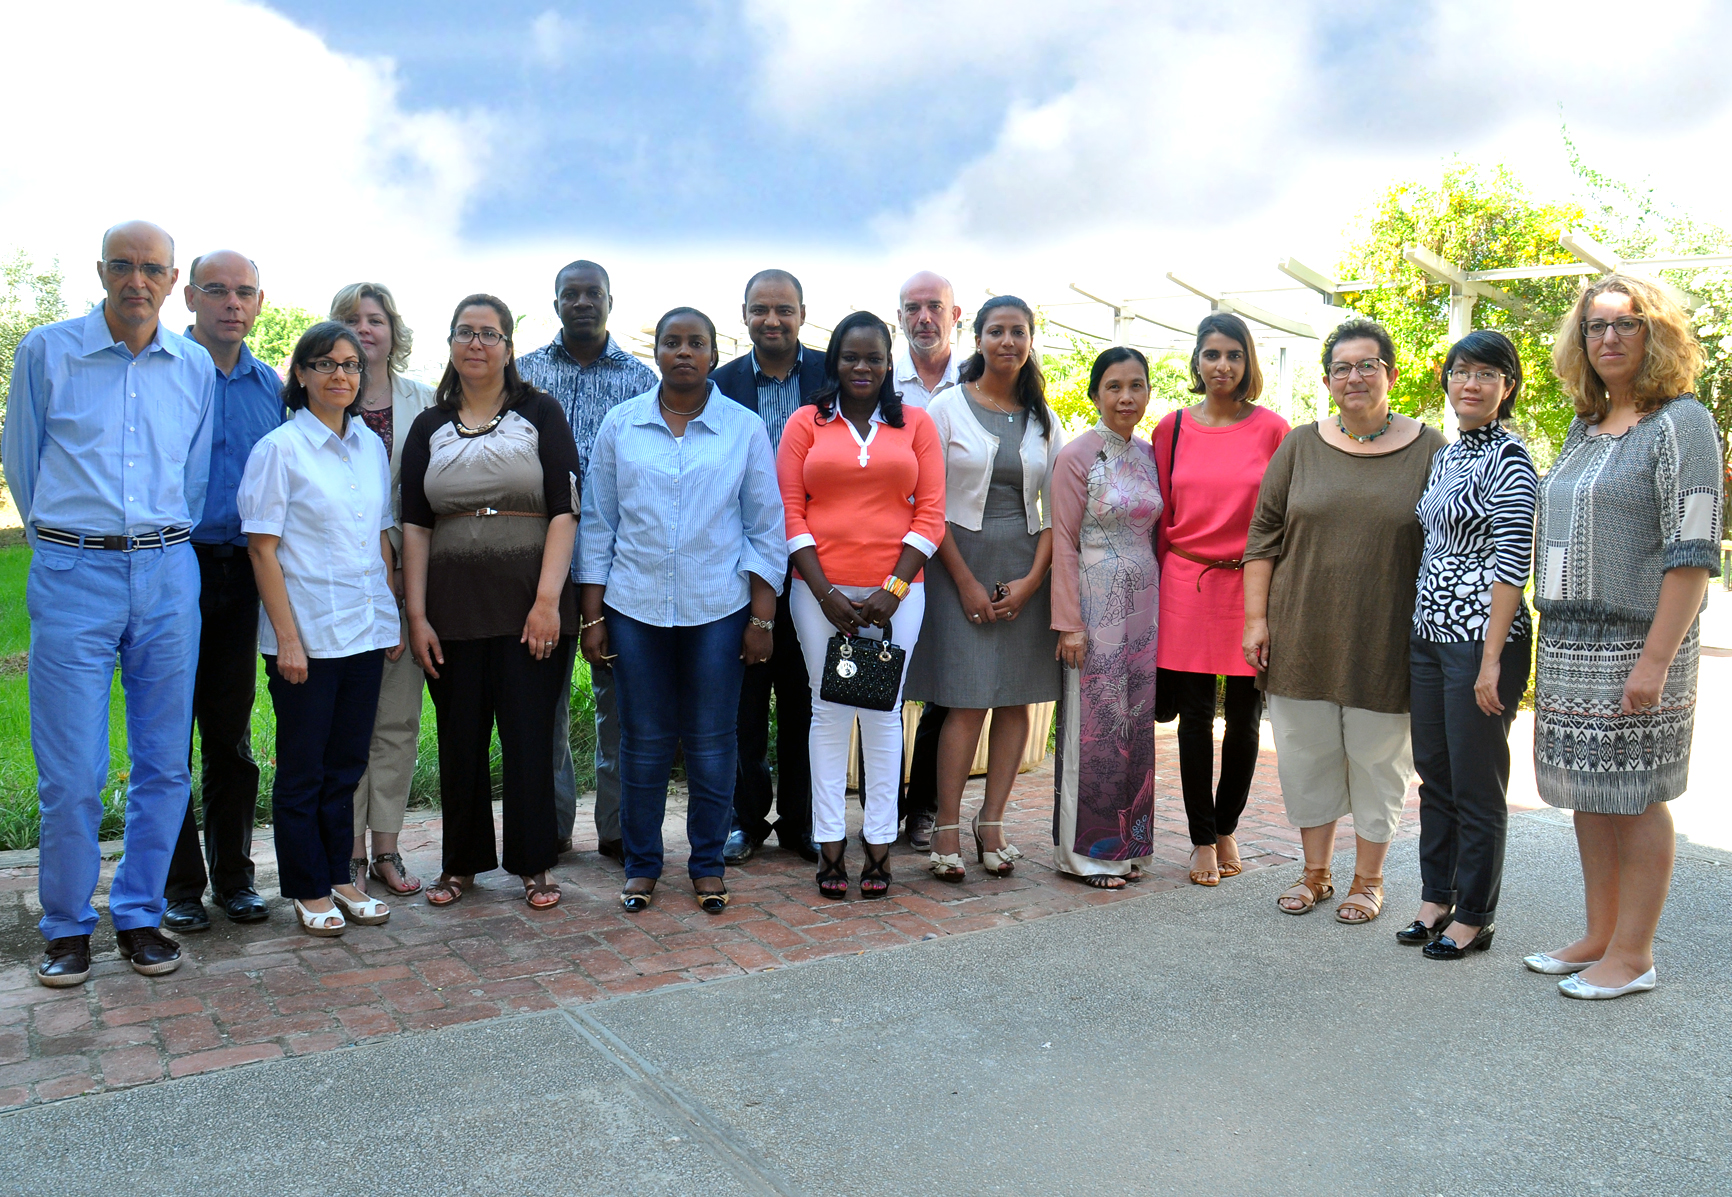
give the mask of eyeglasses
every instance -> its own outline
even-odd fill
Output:
[[[467,345],[478,339],[485,347],[494,347],[508,340],[504,334],[493,328],[486,328],[477,330],[464,326],[460,326],[451,333],[451,339],[454,343]]]
[[[193,288],[214,299],[225,302],[231,295],[244,302],[250,302],[260,294],[258,287],[246,286],[231,288],[217,284],[202,285],[194,283]]]
[[[307,368],[316,373],[327,375],[332,374],[339,370],[348,375],[360,375],[363,370],[363,363],[357,359],[350,359],[339,363],[328,358],[319,358],[308,363]]]
[[[1371,358],[1355,363],[1337,362],[1330,364],[1329,377],[1335,380],[1343,380],[1349,377],[1350,373],[1357,372],[1361,377],[1368,378],[1375,376],[1380,368],[1388,365],[1379,358]]]
[[[1645,317],[1627,316],[1608,321],[1604,319],[1592,319],[1581,322],[1580,329],[1587,340],[1602,340],[1609,329],[1615,329],[1621,338],[1633,336],[1645,323]]]
[[[1453,369],[1447,372],[1448,381],[1457,385],[1464,385],[1473,380],[1483,385],[1488,386],[1500,384],[1506,376],[1505,372],[1489,369],[1468,370],[1464,369]]]
[[[105,261],[104,266],[109,277],[118,280],[129,278],[136,272],[142,272],[148,279],[155,281],[165,278],[171,271],[171,267],[155,263],[135,263],[122,259],[113,259]]]

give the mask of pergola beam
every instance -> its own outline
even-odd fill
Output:
[[[1165,276],[1172,282],[1208,301],[1214,310],[1236,314],[1260,324],[1301,337],[1316,340],[1321,338],[1311,325],[1217,293],[1213,293],[1182,278],[1170,270]]]
[[[1700,298],[1642,269],[1651,263],[1636,261],[1624,261],[1614,251],[1600,245],[1586,233],[1579,231],[1561,233],[1559,240],[1562,245],[1578,258],[1598,270],[1607,273],[1622,271],[1642,278],[1658,286],[1683,307],[1693,310],[1704,302]]]
[[[1531,308],[1523,301],[1499,288],[1469,278],[1466,273],[1439,258],[1421,246],[1409,246],[1402,251],[1404,258],[1438,281],[1450,285],[1452,292],[1484,300],[1524,317],[1531,315]]]

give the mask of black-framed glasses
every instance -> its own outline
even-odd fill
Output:
[[[337,362],[328,358],[319,358],[308,363],[307,368],[318,374],[329,375],[339,370],[348,375],[352,376],[361,374],[364,368],[363,363],[358,359],[349,359],[342,362]]]
[[[1504,372],[1487,368],[1475,369],[1455,368],[1447,372],[1448,381],[1456,385],[1465,385],[1471,381],[1487,386],[1498,385],[1507,377]]]
[[[456,343],[466,345],[478,340],[486,347],[495,347],[509,339],[504,334],[494,328],[474,329],[465,326],[460,326],[451,333],[451,340]]]
[[[218,284],[191,284],[195,289],[212,298],[225,302],[231,295],[244,302],[250,302],[260,295],[259,287],[245,286],[233,288]]]
[[[136,272],[142,272],[149,280],[156,281],[168,277],[173,267],[151,262],[137,263],[124,259],[111,259],[104,262],[106,273],[111,279],[120,280],[128,278]]]
[[[1376,375],[1380,367],[1388,366],[1381,358],[1369,358],[1356,363],[1338,362],[1332,363],[1329,370],[1329,377],[1334,380],[1343,380],[1356,371],[1360,377],[1369,378]]]
[[[1620,337],[1630,337],[1645,325],[1645,317],[1625,316],[1608,321],[1604,319],[1593,319],[1582,321],[1580,325],[1581,332],[1587,340],[1602,340],[1609,329],[1615,330]]]

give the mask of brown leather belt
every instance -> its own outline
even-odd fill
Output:
[[[452,513],[436,516],[436,520],[441,521],[456,518],[480,518],[498,516],[505,516],[531,518],[548,518],[544,513],[520,511],[501,510],[485,507],[476,510]]]
[[[1169,551],[1178,555],[1185,559],[1206,566],[1196,578],[1196,588],[1200,594],[1201,578],[1213,569],[1242,570],[1245,562],[1241,559],[1222,560],[1212,559],[1197,555],[1170,543],[1168,547]]]

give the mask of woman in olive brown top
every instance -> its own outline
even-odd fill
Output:
[[[510,308],[490,295],[473,295],[460,302],[450,326],[450,362],[436,393],[436,404],[415,419],[403,449],[401,480],[405,591],[410,643],[436,707],[444,832],[442,876],[425,891],[432,906],[458,902],[477,874],[502,866],[522,879],[532,909],[556,906],[561,893],[548,874],[558,855],[551,752],[557,704],[579,632],[575,589],[570,573],[578,510],[578,455],[570,428],[558,402],[520,379],[512,357]],[[503,857],[495,856],[489,743],[496,722],[502,752]]]
[[[1324,370],[1339,414],[1293,431],[1274,454],[1264,475],[1245,553],[1245,660],[1258,670],[1277,747],[1279,776],[1290,823],[1302,829],[1305,875],[1278,899],[1282,911],[1301,915],[1334,893],[1330,870],[1336,822],[1351,812],[1357,843],[1354,883],[1335,913],[1341,923],[1368,923],[1381,912],[1383,861],[1398,825],[1413,767],[1409,725],[1409,637],[1424,537],[1414,509],[1428,479],[1431,457],[1447,442],[1437,430],[1389,410],[1387,393],[1398,377],[1392,341],[1382,325],[1356,318],[1337,328],[1323,343]]]

